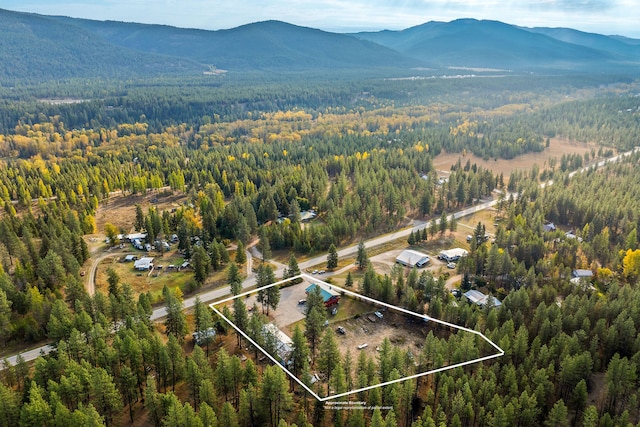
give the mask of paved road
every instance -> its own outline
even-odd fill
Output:
[[[397,239],[408,237],[410,233],[423,229],[428,223],[424,221],[413,221],[411,226],[393,233],[386,234],[364,242],[366,248],[372,248]],[[448,220],[452,217],[461,218],[494,206],[498,203],[498,199],[484,202],[449,215]],[[216,289],[204,292],[198,295],[202,302],[209,302],[221,299],[230,295],[230,289],[227,285]],[[636,147],[632,150],[604,160],[570,173],[570,178],[576,174],[584,172],[594,167],[599,168],[639,151],[640,147]],[[22,353],[23,358],[27,361],[35,360],[39,355],[41,351],[47,353],[53,348],[47,345]],[[298,263],[301,270],[326,263],[326,254]],[[160,320],[166,316],[166,306],[155,308],[151,316],[152,321]],[[357,244],[338,250],[339,257],[349,256],[357,253]],[[196,295],[184,300],[183,304],[185,309],[189,309],[195,305]],[[243,289],[255,286],[256,282],[252,274],[243,283]],[[282,277],[283,269],[279,268],[275,273],[276,277]],[[16,354],[7,358],[11,363],[15,364]],[[542,188],[553,184],[553,180],[542,184]],[[114,256],[116,254],[106,254],[102,257]],[[328,277],[332,273],[326,273]]]
[[[427,225],[427,221],[412,221],[412,226],[392,233],[386,234],[364,242],[367,249],[382,245],[391,241],[402,238],[407,238],[411,232],[421,230]],[[198,295],[202,302],[210,302],[221,299],[230,295],[230,288],[227,286],[201,293]],[[448,221],[453,215],[457,219],[488,208],[496,204],[498,200],[491,200],[455,213],[449,216]],[[304,270],[319,265],[326,265],[328,255],[324,254],[299,263],[300,270]],[[338,251],[338,257],[344,257],[349,256],[357,253],[358,245],[352,245]],[[165,307],[159,307],[153,310],[151,320],[156,321],[165,317],[167,313]],[[256,285],[256,280],[253,274],[243,282],[243,289],[252,287]],[[196,296],[192,296],[183,301],[184,309],[192,308],[195,304]],[[276,277],[282,277],[284,270],[283,266],[274,271]],[[331,276],[332,272],[326,272],[325,277]]]
[[[55,349],[52,345],[45,345],[40,347],[20,353],[25,362],[28,362],[37,359],[41,354],[45,355],[48,354]],[[17,359],[18,355],[13,355],[6,358],[6,359],[10,364],[15,366],[17,363]]]

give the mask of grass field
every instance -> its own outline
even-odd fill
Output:
[[[516,170],[529,170],[533,165],[537,165],[542,171],[549,162],[549,159],[554,158],[559,161],[563,154],[578,154],[583,155],[595,148],[596,152],[598,147],[594,144],[572,141],[561,138],[552,138],[550,141],[550,146],[539,153],[529,153],[510,159],[493,159],[485,160],[468,152],[464,157],[461,153],[444,153],[435,157],[433,162],[436,169],[440,171],[450,171],[452,165],[455,165],[459,159],[463,166],[469,160],[471,164],[475,164],[491,171],[498,176],[502,172],[506,181],[511,173]]]
[[[107,281],[107,271],[110,267],[118,274],[121,283],[126,283],[132,286],[133,291],[136,296],[141,293],[150,292],[154,300],[159,297],[165,284],[170,288],[183,287],[188,281],[193,279],[193,273],[190,271],[168,271],[156,272],[138,271],[134,270],[132,262],[121,262],[116,258],[111,258],[105,260],[99,264],[96,273],[96,291],[107,293],[108,286]],[[170,264],[179,265],[183,262],[183,258],[176,256],[166,256],[162,258],[157,257],[154,264],[166,266]]]

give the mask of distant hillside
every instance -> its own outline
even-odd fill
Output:
[[[56,17],[61,22],[77,25],[113,44],[141,51],[183,57],[224,69],[237,70],[291,70],[296,71],[314,69],[348,69],[366,67],[382,67],[403,68],[421,65],[421,63],[386,47],[347,35],[332,33],[310,28],[297,26],[278,21],[269,21],[254,23],[227,30],[211,31],[178,28],[166,26],[104,21],[95,21]]]
[[[44,16],[0,10],[0,78],[10,80],[40,80],[82,77],[127,77],[182,73],[189,72],[201,72],[202,67],[191,60],[143,53],[115,46],[81,28]]]
[[[78,19],[12,12],[0,9],[0,81],[27,81],[78,77],[93,78],[127,78],[169,75],[199,75],[211,66],[235,72],[243,71],[280,73],[313,71],[328,74],[344,71],[355,72],[374,70],[401,72],[420,67],[438,68],[451,66],[505,69],[520,71],[549,71],[578,70],[583,72],[624,71],[635,73],[640,65],[640,41],[621,37],[596,35],[568,29],[522,28],[495,21],[463,19],[447,23],[431,22],[401,31],[384,31],[351,35],[332,33],[277,21],[268,21],[250,24],[227,30],[211,31],[177,28],[168,26]]]
[[[421,60],[428,60],[434,65],[497,68],[522,70],[559,69],[589,69],[594,67],[615,66],[627,61],[638,61],[639,57],[631,44],[626,44],[630,49],[624,48],[625,43],[606,36],[589,35],[582,33],[577,37],[561,36],[560,31],[524,29],[496,21],[480,21],[473,19],[460,19],[449,23],[431,22],[400,31],[367,32],[355,34],[359,38],[378,43]]]
[[[640,40],[629,39],[584,32],[568,28],[553,28],[539,27],[537,28],[522,28],[524,30],[545,35],[561,41],[619,55],[621,59],[640,58]]]

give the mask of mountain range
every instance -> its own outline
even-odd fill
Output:
[[[425,68],[441,70],[451,67],[459,67],[507,70],[511,72],[623,72],[636,75],[640,65],[640,40],[621,37],[588,33],[566,28],[524,28],[496,21],[461,19],[450,22],[430,22],[400,31],[365,32],[350,34],[333,33],[276,21],[257,22],[231,29],[214,31],[178,28],[169,26],[90,20],[16,12],[0,9],[0,79],[6,81],[61,79],[73,77],[124,78],[172,75],[197,75],[212,69],[223,69],[229,72],[260,72],[279,73],[317,71],[327,73],[344,71],[375,70],[402,72]]]

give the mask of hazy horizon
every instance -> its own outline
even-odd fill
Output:
[[[203,0],[162,1],[142,0],[129,1],[117,0],[104,0],[98,3],[86,0],[0,0],[0,8],[16,11],[90,19],[168,25],[183,28],[194,28],[208,30],[228,29],[255,22],[270,20],[278,20],[297,25],[311,27],[333,32],[349,32],[391,30],[400,30],[431,21],[449,21],[466,18],[497,20],[514,25],[530,27],[564,27],[594,33],[640,38],[640,28],[633,17],[640,16],[640,3],[627,0],[586,0],[578,2],[567,0],[514,0],[502,1],[488,0],[474,1],[452,0],[407,0],[403,1],[357,0],[350,2],[338,2],[334,0],[304,1],[266,0],[257,8],[254,2],[246,0],[220,0],[214,5]]]

